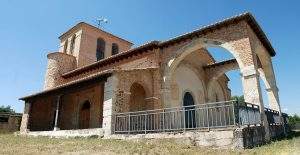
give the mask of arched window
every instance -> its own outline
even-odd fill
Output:
[[[96,55],[96,60],[98,61],[104,58],[105,46],[105,42],[102,38],[98,38],[97,40]]]
[[[70,47],[70,54],[73,54],[75,47],[75,41],[76,37],[75,33],[72,37]]]
[[[64,46],[63,53],[67,53],[68,41],[68,40],[67,38],[64,44]]]
[[[118,54],[119,50],[119,48],[117,44],[116,43],[112,43],[112,55]]]

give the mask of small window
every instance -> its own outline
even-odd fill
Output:
[[[119,50],[119,48],[117,44],[116,43],[112,43],[112,55],[118,54]]]
[[[75,43],[76,35],[73,35],[71,40],[70,49],[70,54],[73,54],[75,47]]]
[[[98,61],[104,58],[105,45],[105,41],[101,38],[98,38],[97,41],[96,56],[96,60]]]

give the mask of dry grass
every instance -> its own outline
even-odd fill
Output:
[[[297,135],[285,140],[278,141],[259,147],[253,149],[241,150],[226,150],[202,148],[189,145],[180,144],[176,142],[176,140],[169,139],[159,140],[146,140],[134,141],[112,140],[108,140],[93,138],[81,138],[59,139],[43,137],[35,137],[37,138],[30,137],[14,136],[16,135],[5,133],[0,135],[0,154],[40,154],[109,154],[177,154],[220,154],[224,155],[229,154],[271,154],[269,155],[278,154],[300,154],[300,132],[298,132]]]

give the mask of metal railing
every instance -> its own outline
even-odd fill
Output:
[[[265,112],[267,119],[267,120],[270,126],[271,125],[277,125],[282,124],[280,116],[278,111],[267,108],[265,108]]]
[[[260,106],[244,102],[242,103],[236,104],[236,106],[235,106],[238,112],[238,115],[236,116],[238,119],[237,125],[241,126],[248,125],[256,125],[261,123],[261,121],[259,107]]]
[[[242,105],[238,105],[236,101],[225,101],[223,102],[218,102],[198,105],[179,107],[151,110],[131,112],[119,113],[115,114],[115,133],[142,133],[165,132],[170,132],[201,129],[222,128],[233,127],[237,125],[255,125],[260,123],[259,107],[249,104]]]

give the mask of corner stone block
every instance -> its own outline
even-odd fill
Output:
[[[118,81],[115,75],[110,76],[112,77],[108,77],[104,87],[104,93],[103,112],[103,125],[102,125],[105,132],[105,135],[111,135],[114,131],[114,123],[113,114],[114,116],[115,103],[116,99],[115,94],[117,83]]]

